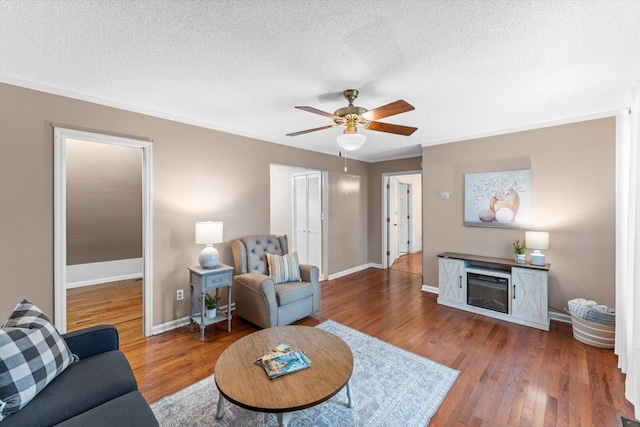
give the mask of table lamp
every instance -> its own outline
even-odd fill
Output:
[[[530,254],[530,262],[532,265],[543,266],[545,265],[545,256],[539,250],[545,250],[549,248],[549,232],[527,231],[525,234],[526,246],[530,249],[534,249],[534,252]]]
[[[196,222],[196,244],[206,244],[205,248],[200,252],[199,259],[199,263],[201,267],[208,269],[216,267],[219,262],[219,251],[212,245],[223,241],[223,222]]]

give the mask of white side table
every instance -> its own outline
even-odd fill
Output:
[[[231,300],[232,278],[233,267],[220,263],[215,267],[210,269],[206,269],[199,266],[189,268],[190,276],[190,331],[193,332],[193,326],[194,322],[199,324],[201,334],[200,341],[204,341],[204,333],[206,326],[227,320],[227,331],[231,332]],[[227,310],[222,314],[218,311],[216,317],[210,318],[206,317],[204,296],[208,289],[215,289],[215,295],[219,298],[220,288],[226,286],[228,299]],[[199,312],[196,312],[197,308],[196,294],[194,290],[197,286],[199,290],[200,301],[199,308]]]

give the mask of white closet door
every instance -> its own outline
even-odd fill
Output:
[[[308,215],[307,184],[307,179],[306,175],[296,175],[293,177],[294,181],[294,235],[293,248],[298,254],[300,263],[306,264],[308,256],[307,232],[308,226]]]
[[[294,175],[294,200],[293,204],[294,210],[294,239],[292,247],[298,254],[300,263],[314,265],[321,268],[322,264],[322,233],[321,174],[317,172],[306,174]]]

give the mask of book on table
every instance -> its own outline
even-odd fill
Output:
[[[255,361],[256,365],[263,367],[269,378],[272,379],[311,367],[311,362],[304,352],[296,347],[285,344],[280,344],[275,348]]]

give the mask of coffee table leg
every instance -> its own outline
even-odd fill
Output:
[[[351,379],[349,379],[347,383],[347,389],[348,403],[348,407],[350,408],[354,408],[354,405],[352,397],[351,383]]]
[[[217,410],[216,419],[221,419],[223,415],[224,396],[223,398],[222,394],[219,394],[218,406]]]
[[[283,413],[278,413],[277,416],[278,422],[280,427],[286,427],[291,417],[291,413],[287,412]]]

